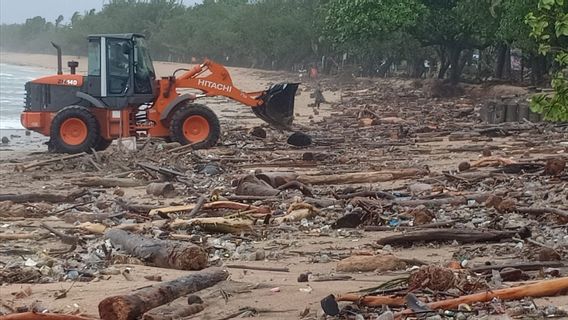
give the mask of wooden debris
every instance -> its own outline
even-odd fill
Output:
[[[241,203],[230,201],[217,201],[213,202],[202,204],[202,210],[229,209],[238,210],[257,213],[262,214],[270,213],[270,208],[264,207],[259,207]],[[149,216],[161,215],[166,216],[170,213],[175,213],[185,211],[192,211],[198,205],[194,204],[189,204],[191,205],[175,206],[160,208],[156,208],[149,211]]]
[[[0,240],[4,241],[11,240],[17,240],[34,239],[38,238],[39,235],[34,233],[0,233]]]
[[[79,238],[74,236],[70,236],[59,231],[41,222],[40,226],[45,229],[49,231],[61,239],[61,241],[65,244],[71,245],[71,246],[68,250],[61,252],[59,252],[60,254],[74,251],[77,247],[77,245],[84,244],[83,240]]]
[[[88,154],[86,153],[81,153],[77,154],[73,154],[42,161],[37,161],[27,164],[19,164],[15,166],[15,171],[19,172],[23,172],[32,168],[42,167],[43,166],[58,162],[82,157]]]
[[[428,303],[426,304],[429,308],[434,310],[439,309],[449,309],[456,308],[462,304],[472,304],[478,302],[486,302],[496,298],[503,300],[515,300],[527,297],[536,298],[541,297],[554,296],[560,294],[564,294],[568,292],[568,277],[567,277],[557,279],[547,280],[511,288],[492,290],[451,299]],[[407,309],[395,314],[395,317],[401,317],[406,315],[410,315],[414,313],[411,309]],[[372,302],[367,305],[379,305]]]
[[[1,320],[89,320],[93,318],[87,318],[75,315],[60,314],[50,313],[23,312],[24,313],[13,313],[6,315],[0,317]]]
[[[335,299],[338,301],[343,301],[356,302],[368,306],[381,306],[386,305],[395,307],[404,305],[406,301],[404,297],[400,296],[363,296],[356,294],[342,294]]]
[[[170,226],[172,229],[192,227],[198,226],[203,229],[210,232],[233,233],[238,234],[242,232],[251,232],[255,221],[250,218],[241,215],[233,217],[221,217],[199,218],[195,218],[187,220],[181,219],[176,219],[171,222]]]
[[[282,272],[289,272],[289,268],[285,267],[270,267],[252,266],[240,265],[233,264],[229,264],[224,266],[228,268],[238,269],[242,269],[255,270],[263,271]]]
[[[442,242],[455,240],[462,243],[479,242],[494,242],[515,237],[518,233],[522,233],[526,237],[530,236],[530,234],[527,235],[528,230],[524,229],[518,232],[512,231],[499,231],[483,230],[461,229],[433,229],[431,230],[424,230],[409,232],[404,234],[389,236],[378,240],[377,243],[384,245],[388,244],[393,245],[410,245],[419,242]]]
[[[131,254],[155,266],[160,267],[184,270],[199,270],[205,268],[207,264],[207,254],[204,249],[198,246],[187,243],[150,239],[145,237],[129,233],[125,231],[116,229],[110,229],[105,233],[105,237],[111,240],[112,243],[121,247],[126,253]]]
[[[551,267],[552,268],[565,267],[566,265],[559,261],[551,261],[549,262],[529,262],[509,263],[505,264],[495,265],[482,266],[474,267],[470,269],[472,272],[481,273],[493,270],[499,271],[508,268],[513,268],[518,269],[524,271],[539,270],[543,268]]]
[[[310,219],[319,214],[320,210],[307,203],[295,203],[290,206],[288,210],[288,214],[282,217],[277,217],[274,221],[278,224],[285,222],[290,222],[299,221],[303,219]]]
[[[229,274],[225,270],[219,269],[206,269],[168,282],[164,282],[153,286],[140,289],[135,291],[128,295],[113,296],[106,298],[100,302],[98,308],[101,319],[106,320],[135,320],[149,310],[172,301],[182,296],[199,291],[212,286],[226,279]]]
[[[392,171],[384,170],[386,171],[363,172],[323,175],[302,175],[298,176],[297,180],[305,184],[317,185],[328,184],[358,184],[382,182],[390,181],[400,179],[405,179],[415,177],[419,177],[427,174],[427,171],[423,169],[417,169],[412,168]]]
[[[512,165],[518,163],[510,159],[499,157],[485,157],[479,160],[478,160],[471,163],[471,167],[482,167],[493,166],[508,165]]]
[[[551,213],[559,216],[564,218],[568,218],[568,211],[555,208],[544,208],[524,207],[517,207],[513,210],[520,213],[533,214],[542,214]]]
[[[298,190],[305,196],[309,197],[313,197],[314,196],[312,190],[308,187],[302,183],[298,181],[290,181],[278,187],[277,189],[280,190],[294,189]]]
[[[87,193],[87,190],[78,190],[66,195],[62,194],[44,193],[17,194],[0,194],[0,201],[11,201],[15,203],[38,202],[62,203],[67,202],[71,202]]]
[[[395,228],[388,226],[365,226],[363,230],[371,232],[374,231],[391,231],[395,229],[398,230],[414,230],[423,229],[438,228],[449,227],[455,224],[460,221],[454,220],[444,221],[416,226],[398,226]]]
[[[130,179],[126,178],[114,178],[92,177],[83,177],[85,178],[70,179],[71,183],[79,186],[90,187],[101,187],[105,188],[126,187],[131,187],[144,186],[148,183],[146,181]]]
[[[484,201],[492,195],[491,193],[481,193],[477,194],[473,194],[457,196],[450,196],[445,198],[429,199],[406,200],[402,199],[395,199],[394,203],[403,206],[409,206],[415,207],[421,205],[427,206],[427,207],[447,205],[452,205],[456,206],[461,205],[467,205],[469,201],[474,201],[480,204],[486,202]]]
[[[173,308],[171,307],[173,306],[159,307],[151,310],[143,315],[142,320],[171,320],[182,319],[189,316],[196,314],[204,310],[205,306],[202,304],[191,304],[186,306]]]
[[[86,231],[95,234],[104,234],[104,232],[109,228],[105,225],[100,223],[98,223],[85,222],[78,225],[77,226],[78,229]]]
[[[368,272],[373,271],[380,272],[403,269],[407,266],[406,262],[393,255],[385,254],[383,255],[375,255],[371,256],[363,255],[355,255],[342,260],[336,265],[336,270],[342,272]]]

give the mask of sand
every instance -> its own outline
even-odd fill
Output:
[[[363,247],[373,251],[376,239],[389,235],[389,232],[368,232],[356,237],[332,237],[306,233],[295,233],[287,238],[254,242],[254,248],[282,252],[281,258],[277,261],[239,261],[235,263],[257,266],[289,267],[291,272],[285,273],[231,269],[231,281],[200,294],[208,304],[204,312],[194,319],[218,319],[245,306],[283,312],[260,314],[256,319],[299,319],[302,311],[308,308],[317,316],[321,316],[320,300],[331,293],[336,294],[377,286],[386,280],[401,276],[396,271],[378,275],[372,272],[350,274],[355,280],[345,281],[298,283],[296,279],[300,273],[308,271],[329,275],[335,273],[336,260],[332,258],[323,263],[313,263],[312,258],[322,252],[330,252],[348,254]],[[170,280],[188,273],[183,271],[148,267],[139,265],[114,265],[119,271],[130,267],[131,281],[120,275],[115,275],[106,280],[75,283],[65,298],[55,300],[55,296],[61,289],[67,289],[73,284],[69,281],[45,284],[11,284],[0,287],[0,303],[14,306],[37,304],[54,311],[69,312],[79,311],[86,315],[97,317],[97,303],[108,296],[128,293],[135,289],[154,284],[144,279],[144,275],[161,275],[164,280]],[[3,178],[3,193],[20,192],[33,192],[65,186],[66,172],[51,171],[47,180],[37,180],[38,172],[15,174],[11,158],[26,162],[45,159],[47,149],[42,143],[46,139],[37,135],[28,136],[22,131],[3,131],[3,135],[13,135],[10,144],[0,147],[0,174]],[[248,108],[225,98],[214,98],[203,101],[220,115],[223,130],[237,126],[249,127],[262,122],[253,116]],[[264,89],[270,83],[281,81],[298,81],[297,75],[287,73],[238,68],[229,68],[236,86],[246,90]],[[402,258],[419,259],[435,264],[448,262],[458,248],[445,246],[423,246],[415,248],[394,248],[393,253]],[[56,62],[54,55],[7,53],[0,53],[0,62],[53,69]],[[315,116],[308,104],[312,102],[308,88],[302,86],[296,101],[297,123],[302,126],[310,125],[310,116],[317,120],[330,113],[333,108],[329,105],[323,105],[319,115]],[[38,229],[39,219],[14,218],[1,222],[30,232]],[[29,240],[13,241],[14,245],[23,247],[40,245],[44,248],[61,248],[66,247],[55,238],[49,238],[33,244]],[[156,70],[160,76],[169,75],[174,70],[188,65],[163,62],[155,62]],[[127,188],[127,197],[142,197],[146,193],[143,188]],[[84,72],[87,63],[83,57],[64,57],[64,61],[74,59],[80,62],[79,72]],[[554,303],[561,306],[563,297],[536,300],[538,304]],[[54,218],[42,218],[51,224],[66,228],[72,227]],[[335,92],[323,92],[328,101],[339,101],[339,94]],[[448,163],[425,162],[432,167],[448,167]],[[221,296],[219,288],[231,294],[226,302]],[[20,298],[15,296],[28,288],[30,294]],[[306,254],[288,254],[288,250],[297,250]],[[464,158],[473,158],[477,155],[463,153]],[[272,292],[270,288],[279,288],[279,292]],[[183,304],[183,298],[176,303]]]

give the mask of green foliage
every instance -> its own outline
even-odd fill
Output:
[[[567,11],[568,5],[564,0],[539,0],[537,10],[526,15],[526,22],[531,28],[530,36],[537,40],[539,53],[545,55],[552,54],[557,65],[553,78],[551,82],[551,86],[554,92],[549,95],[542,94],[534,96],[531,100],[531,107],[533,111],[543,114],[545,119],[556,121],[568,121],[568,81],[565,76],[564,72],[568,65],[568,15]]]
[[[355,41],[367,41],[373,39],[387,38],[389,33],[414,25],[415,21],[423,7],[417,0],[332,0],[326,5],[325,26],[325,31],[327,36],[335,43],[349,43]]]
[[[73,14],[66,26],[61,19],[56,20],[57,28],[40,17],[33,18],[22,25],[2,26],[0,33],[3,49],[33,52],[54,52],[48,41],[54,41],[60,44],[66,54],[85,54],[87,34],[135,32],[144,34],[147,38],[153,57],[159,59],[188,62],[194,57],[200,59],[207,57],[227,64],[236,65],[285,68],[305,60],[314,60],[318,45],[318,35],[315,30],[319,0],[260,0],[256,1],[238,0],[206,0],[201,4],[188,7],[184,6],[181,0],[109,0],[100,12],[91,11]]]
[[[458,81],[463,68],[471,58],[474,49],[492,53],[508,48],[519,48],[530,55],[538,53],[555,54],[554,65],[559,70],[568,63],[568,53],[558,48],[567,48],[568,16],[565,9],[568,0],[205,0],[200,4],[185,6],[182,0],[107,0],[100,11],[75,12],[71,17],[60,16],[52,22],[40,17],[34,17],[21,24],[4,25],[0,28],[1,50],[53,53],[50,40],[60,44],[65,54],[86,55],[86,38],[88,34],[134,32],[145,33],[154,59],[183,62],[208,58],[233,66],[288,69],[298,65],[306,66],[321,61],[323,57],[337,68],[350,63],[367,75],[382,74],[392,64],[407,65],[409,75],[421,76],[426,58],[439,70],[442,77],[447,73],[452,81]],[[553,85],[559,92],[565,84],[561,74],[557,73]]]
[[[497,38],[513,47],[518,48],[526,52],[536,52],[538,46],[536,43],[535,39],[525,36],[530,33],[530,28],[525,22],[525,17],[528,13],[537,9],[538,0],[500,0],[496,8],[499,19],[499,24],[497,32]]]

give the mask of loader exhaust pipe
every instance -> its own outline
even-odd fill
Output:
[[[56,44],[53,42],[51,42],[52,46],[56,48],[57,52],[57,74],[59,75],[63,74],[62,69],[62,55],[60,46]]]

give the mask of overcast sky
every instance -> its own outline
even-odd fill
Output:
[[[81,13],[94,8],[99,11],[107,0],[0,0],[0,24],[23,23],[28,18],[37,16],[41,16],[52,22],[61,14],[64,16],[64,22],[68,22],[73,13],[77,11]],[[189,5],[202,1],[196,0],[183,0],[184,4]]]

